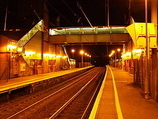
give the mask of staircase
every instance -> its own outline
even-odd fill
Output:
[[[43,31],[43,20],[39,21],[30,31],[27,31],[29,32],[25,34],[17,43],[17,48],[21,48],[25,46],[35,34],[39,31]]]

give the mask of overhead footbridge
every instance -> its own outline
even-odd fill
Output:
[[[129,35],[127,31],[125,26],[110,27],[104,26],[102,27],[92,27],[94,28],[89,27],[85,27],[71,28],[72,27],[53,28],[49,30],[49,39],[50,43],[57,44],[75,44],[79,43],[90,44],[118,44],[122,44],[129,41],[130,36]]]

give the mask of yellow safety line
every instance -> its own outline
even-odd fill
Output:
[[[122,111],[120,106],[119,97],[118,99],[118,94],[115,81],[114,75],[112,70],[108,65],[109,70],[110,69],[112,76],[113,85],[114,91],[115,102],[116,108],[118,119],[123,119]]]
[[[104,77],[104,79],[99,92],[96,99],[92,110],[90,114],[89,119],[95,119],[97,115],[96,116],[97,112],[101,98],[103,92],[104,86],[105,88],[105,84],[107,77],[106,79],[107,75],[107,70],[106,73]]]

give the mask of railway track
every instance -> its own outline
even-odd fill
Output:
[[[76,118],[74,119],[88,118],[89,113],[93,103],[94,99],[102,81],[100,77],[103,77],[104,75],[105,68],[96,67],[79,76],[70,79],[56,86],[50,88],[46,90],[40,92],[36,94],[31,94],[31,95],[27,97],[25,96],[19,100],[14,102],[15,104],[11,106],[12,103],[8,104],[7,106],[2,104],[0,109],[3,109],[3,111],[0,111],[0,118],[3,119],[22,119],[20,118],[26,119],[24,118],[32,119],[36,118],[41,119],[48,118],[46,119],[51,119],[58,118],[56,119],[65,118]]]

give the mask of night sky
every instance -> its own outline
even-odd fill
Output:
[[[49,8],[52,13],[51,15],[51,19],[52,21],[59,16],[59,12],[61,14],[60,17],[60,18],[62,21],[60,25],[63,26],[90,26],[80,9],[78,8],[77,1],[81,6],[84,12],[87,16],[89,20],[93,26],[106,26],[107,24],[107,5],[108,5],[106,0],[58,0],[58,2],[54,0],[54,2],[50,0],[47,1],[47,2],[50,7]],[[128,5],[128,1],[126,0],[109,0],[109,9],[110,25],[123,25],[127,23],[127,17],[124,16],[128,16],[128,11],[127,13]]]
[[[128,0],[109,0],[109,4],[108,4],[107,5],[107,0],[45,0],[46,6],[48,7],[49,13],[50,23],[50,27],[63,26],[71,27],[78,26],[90,26],[85,17],[79,8],[77,4],[77,1],[93,26],[106,26],[107,24],[107,6],[109,5],[109,18],[110,23],[109,24],[110,26],[121,25],[128,25],[129,15],[128,7],[129,9],[129,4]],[[1,0],[0,5],[0,15],[1,13],[0,22],[0,29],[3,29],[4,25],[4,22],[6,10],[7,3],[8,5],[7,24],[7,28],[29,28],[39,21],[39,13],[42,12],[42,4],[43,4],[42,0]],[[143,14],[143,3],[145,2],[138,0],[132,0],[133,3],[131,4],[132,8],[131,14],[134,16],[136,21],[138,20],[141,21]],[[57,18],[60,22],[61,23],[57,23]]]

